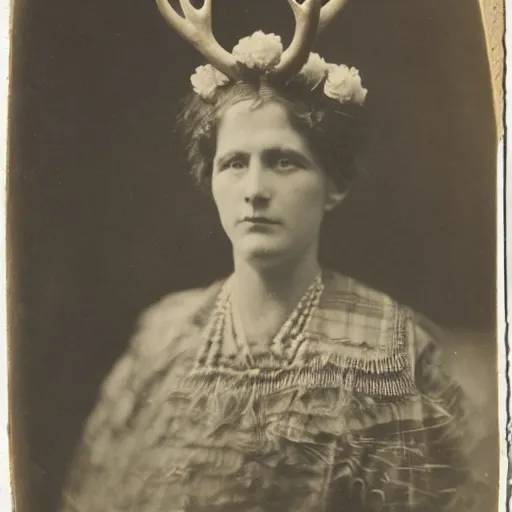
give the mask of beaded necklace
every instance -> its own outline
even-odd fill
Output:
[[[249,343],[240,322],[238,332],[234,329],[232,299],[233,293],[232,279],[228,279],[220,293],[213,313],[208,331],[207,342],[203,356],[199,362],[211,367],[217,365],[223,355],[232,360],[243,361],[247,367],[254,367],[254,359],[250,349]],[[279,359],[285,358],[290,361],[294,360],[307,339],[307,327],[313,313],[319,302],[324,286],[321,273],[314,280],[271,342],[270,347],[270,354]],[[230,337],[233,343],[237,351],[230,354],[222,354],[222,347],[226,337]]]

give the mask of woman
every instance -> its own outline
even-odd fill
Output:
[[[176,14],[165,0],[156,0],[167,21],[202,52],[212,63],[197,69],[191,80],[195,91],[186,102],[181,117],[191,168],[199,184],[210,189],[223,227],[233,246],[234,274],[205,289],[170,295],[145,313],[137,335],[103,386],[100,401],[87,425],[64,498],[64,511],[135,510],[139,512],[216,511],[381,511],[410,512],[480,510],[474,496],[481,491],[472,476],[466,455],[472,442],[463,392],[442,369],[436,347],[436,330],[408,308],[346,276],[321,268],[318,261],[319,236],[324,216],[342,201],[356,170],[360,141],[357,119],[366,94],[356,69],[329,64],[309,50],[317,31],[325,27],[344,3],[333,0],[322,8],[319,0],[307,0],[301,5],[291,2],[298,27],[290,47],[283,52],[279,37],[259,32],[240,41],[230,54],[217,45],[210,30],[209,1],[199,10],[182,1],[185,20]]]

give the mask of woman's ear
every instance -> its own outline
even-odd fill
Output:
[[[329,180],[326,200],[325,207],[325,211],[331,211],[335,209],[343,200],[346,196],[347,192],[340,192],[338,188],[332,180]]]

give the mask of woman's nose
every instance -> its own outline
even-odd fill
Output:
[[[247,171],[245,178],[244,190],[245,196],[245,201],[251,203],[259,202],[260,203],[268,202],[270,198],[270,192],[267,173],[263,165],[259,162],[251,162]]]

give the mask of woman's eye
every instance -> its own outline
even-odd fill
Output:
[[[279,158],[277,162],[277,167],[280,169],[288,169],[295,166],[294,165],[289,158]]]
[[[232,160],[225,163],[221,166],[221,170],[225,170],[232,169],[237,170],[242,169],[245,167],[245,163],[243,161],[239,160]]]
[[[226,166],[226,168],[234,169],[237,170],[239,169],[243,169],[245,166],[244,162],[240,160],[233,160],[229,162],[228,162]]]

